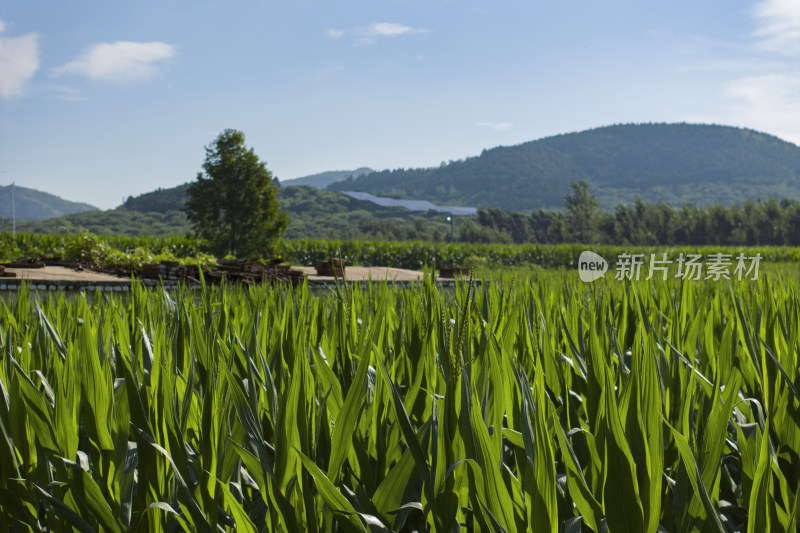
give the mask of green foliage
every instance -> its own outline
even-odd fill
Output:
[[[401,207],[389,208],[378,206],[370,202],[357,200],[337,192],[319,190],[306,186],[281,187],[279,198],[280,204],[289,214],[291,220],[286,236],[291,239],[314,238],[387,240],[422,240],[443,241],[450,230],[446,217],[439,213],[413,213]]]
[[[685,205],[677,209],[663,202],[652,204],[638,198],[631,204],[618,204],[613,211],[595,211],[592,207],[592,194],[575,184],[578,189],[566,197],[577,201],[570,210],[563,212],[539,209],[526,213],[480,208],[476,217],[455,217],[454,235],[458,241],[477,243],[550,243],[579,242],[624,245],[720,245],[728,246],[800,245],[800,201],[787,199],[749,200],[740,205],[725,206],[717,203],[707,206]],[[451,229],[445,215],[433,212],[416,213],[400,208],[385,208],[335,192],[299,186],[280,188],[277,200],[291,218],[286,234],[289,239],[324,238],[341,240],[448,241]],[[177,210],[185,204],[188,183],[174,188],[155,191],[126,201],[125,206],[109,211],[86,212],[38,222],[18,222],[18,230],[22,232],[69,234],[86,232],[101,235],[183,235],[191,230],[184,212]],[[0,219],[0,231],[11,231],[11,221]]]
[[[350,265],[390,266],[413,269],[438,266],[515,267],[557,269],[564,268],[577,269],[577,257],[588,247],[577,244],[496,244],[402,241],[283,240],[276,249],[276,255],[294,264],[314,266],[318,261],[340,256]],[[100,263],[110,267],[168,260],[193,263],[199,261],[204,264],[213,261],[203,242],[195,238],[174,236],[168,237],[128,237],[118,236],[17,234],[15,240],[10,233],[0,233],[0,261],[41,257],[75,260],[81,255],[101,258]],[[623,253],[661,256],[666,251],[674,260],[680,253],[705,256],[715,253],[729,254],[733,257],[740,253],[749,257],[760,253],[765,264],[788,263],[800,263],[800,247],[685,246],[663,247],[659,246],[593,245],[591,249],[610,261],[613,268],[615,258]],[[77,250],[80,254],[70,254],[67,250]]]
[[[509,212],[496,208],[488,209],[478,208],[477,223],[482,226],[491,230],[500,237],[496,240],[492,240],[488,242],[540,243],[561,242],[562,238],[551,239],[550,234],[551,227],[564,217],[554,211],[536,210],[528,214],[516,212]]]
[[[185,210],[195,232],[205,240],[216,255],[223,256],[230,254],[238,257],[255,259],[272,257],[276,245],[288,226],[288,216],[281,209],[277,199],[277,182],[273,183],[272,174],[254,153],[253,149],[246,149],[244,135],[239,131],[228,129],[219,135],[212,144],[207,147],[203,173],[199,173],[196,180],[188,186]]]
[[[9,233],[0,233],[0,261],[35,258],[47,258],[55,260],[72,261],[94,264],[108,268],[121,268],[137,271],[145,264],[156,263],[164,260],[203,265],[213,263],[215,258],[205,253],[203,243],[194,238],[173,236],[169,237],[148,237],[102,236],[90,234],[66,235],[47,235],[18,233],[15,238]]]
[[[439,243],[414,241],[396,242],[371,241],[293,240],[282,242],[279,252],[281,257],[301,265],[314,265],[318,261],[331,257],[341,257],[349,264],[385,266],[413,269],[421,269],[425,267],[463,265],[469,257],[483,257],[487,265],[507,267],[518,266],[536,266],[546,268],[577,268],[577,258],[588,246],[576,244],[523,244]],[[613,268],[615,259],[621,254],[642,254],[646,259],[653,253],[659,257],[666,251],[674,259],[680,254],[696,254],[704,257],[714,253],[730,254],[734,258],[739,252],[748,257],[760,253],[764,263],[800,262],[800,248],[763,246],[759,247],[724,246],[676,246],[667,248],[659,246],[636,246],[594,245],[589,248],[608,260]]]
[[[511,238],[507,232],[478,224],[469,219],[460,223],[458,226],[457,240],[462,242],[479,243],[507,243],[511,242]]]
[[[32,295],[25,285],[15,299],[0,302],[0,530],[66,531],[409,531],[462,529],[488,531],[794,531],[800,497],[800,396],[797,391],[800,296],[782,277],[740,283],[604,282],[588,285],[560,272],[538,274],[515,283],[460,284],[453,290],[440,290],[428,279],[409,290],[393,290],[388,283],[313,293],[306,287],[207,287],[169,292],[133,285],[129,294]]]
[[[497,209],[479,209],[477,220],[480,225],[499,236],[488,242],[502,242],[500,236],[508,234],[515,243],[536,242],[546,243],[579,242],[637,246],[654,245],[781,246],[800,246],[800,201],[784,199],[778,200],[771,198],[765,201],[747,201],[742,205],[724,206],[717,204],[706,206],[686,205],[676,209],[664,203],[648,204],[638,198],[632,205],[619,204],[613,212],[594,212],[590,217],[586,208],[582,214],[576,210],[564,214],[538,209],[528,214],[507,212]]]
[[[499,148],[484,151],[479,157],[471,157],[434,168],[386,170],[336,182],[328,186],[328,190],[345,191],[362,191],[381,196],[425,200],[444,205],[456,205],[486,207],[499,207],[505,209],[526,210],[538,207],[560,207],[563,197],[568,191],[568,182],[588,178],[567,156],[542,145],[521,145],[517,147]]]
[[[128,197],[122,206],[128,210],[149,213],[166,213],[174,211],[183,211],[187,198],[188,191],[190,184],[186,183],[179,186],[165,189],[159,188],[157,190],[134,197]]]
[[[719,245],[784,245],[795,246],[800,245],[800,201],[784,199],[779,201],[771,198],[765,201],[747,201],[742,205],[724,206],[717,204],[706,207],[689,205],[674,209],[664,204],[647,204],[637,199],[634,205],[618,205],[614,213],[604,213],[598,216],[596,227],[596,239],[602,242],[618,244],[632,243],[639,244],[696,244]]]
[[[572,195],[565,195],[564,202],[566,210],[565,221],[567,233],[567,238],[570,242],[587,243],[591,242],[594,218],[597,211],[597,202],[594,196],[588,192],[588,184],[584,181],[571,183],[572,191]]]
[[[549,137],[514,146],[486,150],[479,156],[451,162],[435,168],[388,170],[334,183],[328,189],[363,191],[376,195],[425,200],[448,205],[463,205],[519,211],[561,208],[564,196],[570,193],[570,182],[586,181],[596,193],[599,206],[610,211],[619,203],[633,203],[638,195],[646,202],[662,202],[674,206],[690,203],[705,205],[715,202],[729,205],[751,199],[774,197],[800,199],[800,148],[773,136],[744,129],[712,125],[672,124],[630,124],[603,127],[581,132]]]
[[[16,227],[18,232],[48,234],[71,234],[90,233],[98,235],[151,236],[185,235],[192,230],[184,212],[172,210],[164,212],[143,212],[120,207],[112,210],[102,211],[87,211],[39,221],[17,221]],[[0,231],[11,231],[12,224],[10,219],[0,219]]]
[[[356,200],[340,193],[315,189],[307,186],[292,186],[279,188],[278,202],[291,219],[284,237],[292,239],[305,238],[408,240],[421,240],[442,241],[449,234],[450,228],[445,216],[439,213],[414,213],[402,208],[384,208],[369,202]],[[17,231],[29,233],[69,234],[86,232],[101,235],[155,236],[184,235],[191,231],[191,225],[182,209],[186,201],[187,183],[174,188],[162,189],[130,198],[120,207],[113,210],[88,212],[35,222],[31,221],[17,221]],[[0,219],[0,231],[11,231],[11,221]]]

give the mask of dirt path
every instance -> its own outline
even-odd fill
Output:
[[[5,272],[16,272],[16,279],[23,279],[33,281],[71,281],[94,282],[117,282],[124,281],[128,278],[88,270],[78,271],[69,268],[57,266],[47,266],[43,268],[10,268],[6,267]]]
[[[88,282],[117,282],[124,281],[128,278],[88,270],[78,271],[69,268],[56,266],[47,266],[43,268],[6,268],[6,272],[13,272],[17,274],[16,279],[23,279],[33,281],[65,281]],[[423,272],[397,268],[383,267],[370,267],[348,266],[345,269],[345,279],[353,281],[381,281],[385,280],[394,281],[411,281],[422,280]],[[309,281],[333,281],[334,277],[324,276],[317,276],[314,267],[292,267],[303,271],[308,277]]]
[[[423,279],[423,272],[405,269],[386,267],[373,267],[345,266],[345,279],[353,281],[382,281],[386,280],[393,281],[414,281]],[[335,277],[327,276],[318,276],[314,267],[292,267],[303,271],[307,276],[310,281],[333,281]]]

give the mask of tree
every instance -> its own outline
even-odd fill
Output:
[[[594,196],[588,192],[588,185],[584,180],[570,183],[573,191],[573,195],[565,195],[564,200],[566,211],[565,223],[568,239],[574,242],[585,243],[589,243],[591,239],[592,224],[598,205]]]
[[[203,166],[204,172],[198,173],[196,181],[192,182],[187,190],[188,198],[184,209],[196,233],[208,242],[212,252],[219,256],[230,254],[240,258],[257,259],[270,257],[274,254],[276,245],[288,226],[288,215],[281,209],[277,199],[278,185],[273,180],[272,174],[254,153],[253,149],[245,146],[244,133],[228,128],[218,136],[213,143],[206,147],[206,158]]]

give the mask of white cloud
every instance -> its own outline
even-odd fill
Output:
[[[32,77],[39,68],[38,34],[30,33],[21,36],[13,37],[0,37],[0,86],[0,97],[8,99],[21,95],[25,85]],[[5,30],[5,23],[0,19],[0,34]]]
[[[413,34],[428,33],[429,30],[421,28],[416,28],[395,23],[383,22],[378,23],[373,23],[366,27],[357,29],[355,33],[362,37],[356,42],[359,44],[372,44],[379,38],[392,37],[396,37],[404,35]]]
[[[800,53],[800,3],[795,0],[763,0],[754,7],[753,12],[758,24],[753,34],[758,40],[758,45],[760,49],[791,55]]]
[[[342,37],[344,36],[346,32],[342,30],[335,29],[331,29],[327,31],[327,35],[331,38],[337,39]]]
[[[736,102],[729,110],[728,116],[735,122],[759,130],[768,132],[800,145],[800,74],[775,73],[758,76],[747,77],[731,81],[724,86],[724,95]]]
[[[482,127],[487,127],[495,131],[507,131],[513,127],[513,123],[498,123],[484,122],[480,122],[478,125]]]
[[[99,43],[90,47],[74,60],[54,70],[53,75],[58,76],[67,74],[83,75],[93,80],[122,83],[149,79],[158,74],[163,63],[175,56],[176,52],[175,48],[169,44],[158,42],[131,42],[120,41],[112,43]]]
[[[800,55],[800,3],[796,0],[759,0],[752,9],[754,28],[750,35],[751,39],[742,51],[734,45],[735,56],[719,59],[706,66],[708,71],[729,72],[728,81],[721,85],[719,101],[705,106],[713,111],[686,118],[692,121],[721,123],[741,126],[767,132],[800,145],[800,75],[789,56]]]
[[[363,33],[368,36],[375,37],[391,37],[413,33],[425,33],[429,30],[420,29],[393,23],[381,22],[383,23],[372,23],[369,27],[364,29]]]

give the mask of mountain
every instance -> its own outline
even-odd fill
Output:
[[[302,177],[280,181],[281,186],[285,187],[290,186],[298,186],[307,185],[319,189],[323,189],[332,183],[340,181],[352,176],[356,177],[374,172],[373,168],[361,167],[355,170],[346,171],[329,171]]]
[[[571,193],[570,182],[586,180],[602,208],[613,210],[620,202],[632,203],[638,196],[647,203],[733,205],[749,199],[784,198],[800,200],[800,148],[777,137],[745,129],[722,126],[681,124],[643,124],[611,126],[539,139],[519,145],[485,150],[481,155],[434,168],[373,172],[330,184],[326,191],[307,186],[280,186],[279,201],[292,220],[289,230],[290,237],[361,238],[368,235],[401,236],[435,234],[447,220],[441,213],[414,214],[400,207],[383,207],[361,200],[375,196],[426,201],[445,206],[472,206],[524,211],[541,207],[562,209],[564,195]],[[18,225],[19,231],[120,233],[154,235],[187,232],[190,226],[182,210],[188,184],[130,197],[115,210],[76,213],[49,220]],[[17,218],[23,218],[22,196],[31,189],[15,187]],[[7,186],[0,188],[0,216],[10,216],[2,210],[11,203],[2,196],[10,192]],[[10,230],[10,221],[0,221],[0,230]],[[367,192],[349,197],[342,192]],[[56,197],[32,191],[51,199]],[[357,171],[339,171],[348,175]]]
[[[54,195],[25,187],[14,185],[13,190],[14,207],[13,214],[17,220],[42,220],[61,216],[67,214],[89,211],[96,211],[97,208],[88,204],[68,201]],[[12,219],[12,185],[7,186],[0,186],[0,217]]]
[[[130,197],[120,206],[114,209],[101,211],[96,209],[53,217],[42,220],[17,220],[16,229],[21,232],[62,234],[87,232],[100,235],[143,235],[158,236],[190,233],[191,227],[185,214],[181,211],[186,195],[187,184],[176,187],[157,190],[134,197]],[[11,221],[0,218],[0,231],[11,231]]]
[[[451,230],[450,222],[445,215],[434,211],[415,213],[403,207],[384,207],[371,202],[352,198],[342,193],[318,189],[308,186],[279,187],[279,204],[289,214],[290,222],[286,238],[370,239],[399,240],[442,240]],[[149,235],[153,236],[185,234],[192,230],[186,214],[182,211],[189,183],[172,188],[160,189],[134,197],[130,197],[120,206],[112,210],[77,213],[40,221],[18,221],[16,230],[31,233],[79,233],[86,232],[102,235]],[[11,231],[11,221],[0,219],[0,231]]]
[[[647,202],[663,202],[677,206],[688,203],[729,205],[751,199],[772,197],[800,199],[800,147],[770,135],[746,129],[714,125],[676,124],[630,124],[603,127],[576,133],[559,135],[517,145],[486,150],[480,155],[433,168],[386,170],[336,182],[328,186],[329,190],[366,192],[374,195],[430,201],[440,204],[503,208],[507,210],[522,211],[538,208],[563,208],[563,197],[570,192],[570,182],[586,180],[602,208],[613,209],[619,202],[630,203],[638,196]]]

